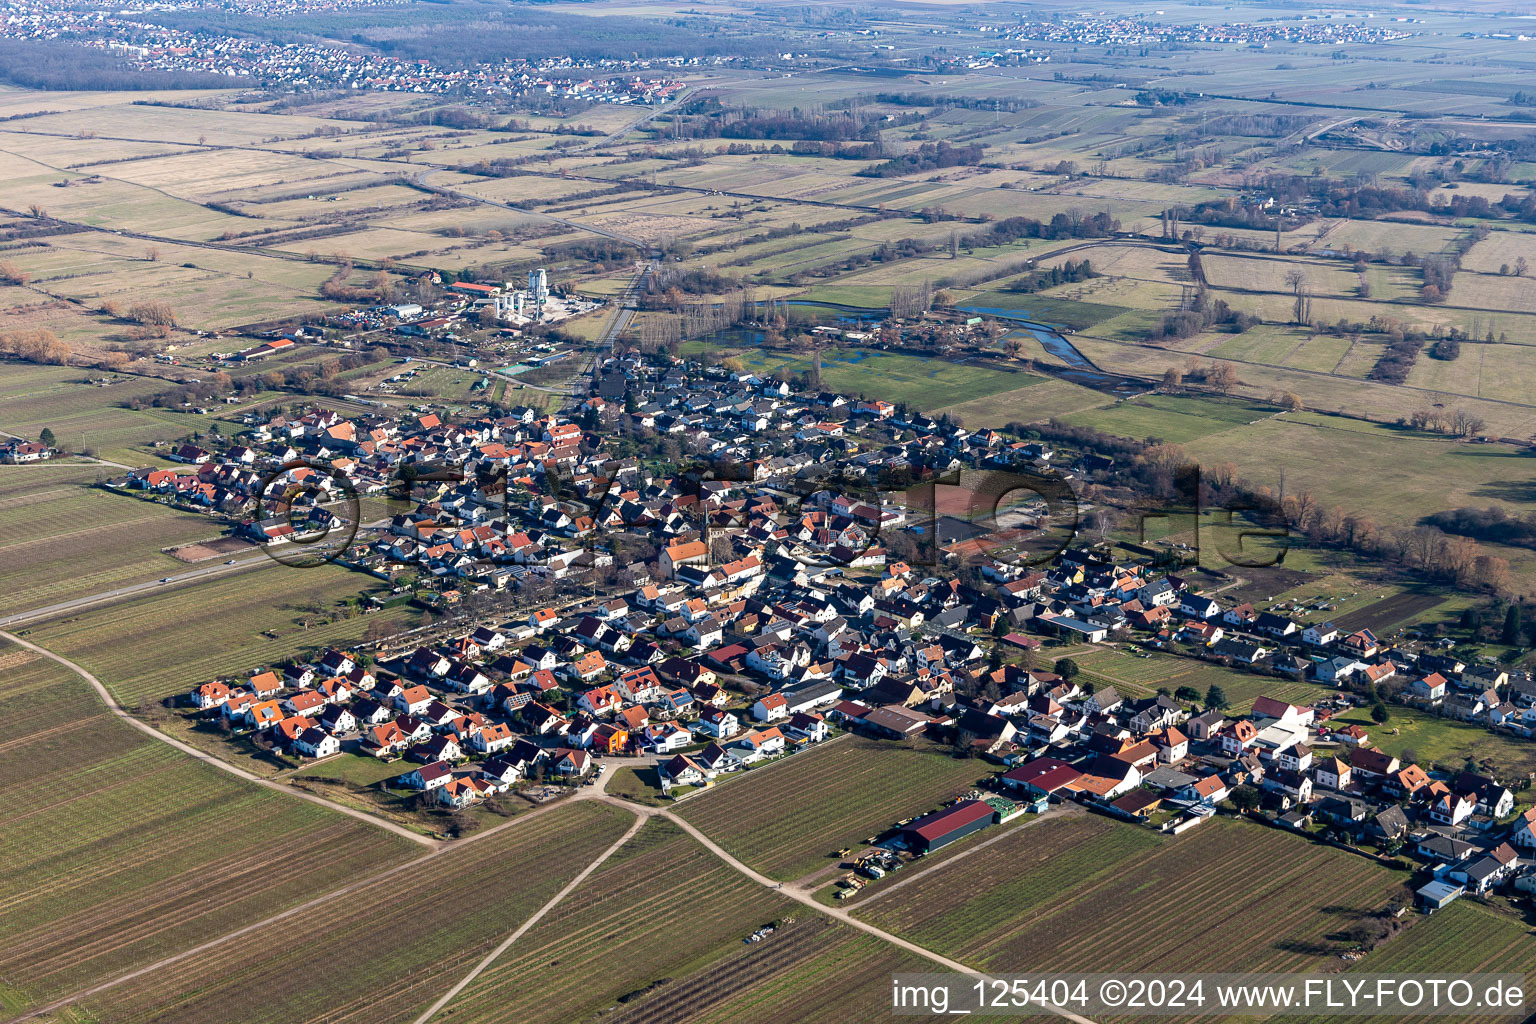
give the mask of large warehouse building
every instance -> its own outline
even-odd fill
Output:
[[[932,852],[992,824],[996,813],[992,806],[982,800],[965,800],[944,809],[916,819],[902,828],[901,832],[908,849],[920,853]]]

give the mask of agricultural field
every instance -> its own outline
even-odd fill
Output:
[[[796,924],[760,950],[773,958],[781,941],[784,967],[849,941],[851,934],[825,926],[816,916],[733,871],[671,823],[654,818],[632,839],[444,1009],[447,1013],[487,1024],[553,1024],[586,1017],[617,1002],[625,1014],[638,1013],[641,1020],[679,1021],[721,999],[741,995],[739,982],[753,983],[751,960],[740,961],[744,935],[761,925],[796,917]],[[712,966],[722,969],[718,991],[692,983],[696,973],[706,973]],[[567,965],[603,963],[602,971],[573,970]],[[687,913],[656,913],[662,907],[687,908]]]
[[[1462,265],[1465,270],[1481,273],[1498,273],[1507,266],[1512,271],[1519,258],[1525,257],[1529,263],[1536,263],[1536,234],[1524,232],[1502,231],[1492,233],[1485,239],[1474,244],[1463,257]]]
[[[1275,603],[1267,606],[1284,612],[1303,625],[1332,621],[1343,630],[1372,629],[1379,636],[1393,637],[1393,631],[1408,624],[1424,621],[1447,600],[1447,595],[1432,588],[1378,578],[1367,572],[1349,571],[1341,565],[1338,571],[1323,569],[1292,587],[1272,595]],[[1268,603],[1255,601],[1257,608]]]
[[[1373,253],[1388,253],[1399,255],[1410,252],[1421,254],[1444,252],[1463,234],[1461,230],[1450,225],[1410,224],[1396,222],[1347,219],[1334,224],[1325,237],[1326,246],[1337,248],[1363,249]]]
[[[959,308],[968,312],[1000,314],[1080,330],[1089,328],[1102,329],[1102,325],[1128,312],[1127,307],[1114,302],[1085,301],[1056,296],[1049,293],[1016,293],[1004,291],[980,291],[964,296]]]
[[[1065,417],[1066,422],[1095,428],[1116,435],[1143,440],[1152,438],[1171,443],[1182,444],[1269,419],[1279,411],[1276,407],[1256,403],[1213,401],[1209,399],[1168,395],[1153,395],[1123,401],[1109,407],[1090,410]]]
[[[488,378],[476,370],[445,366],[426,366],[419,369],[409,382],[401,384],[395,393],[402,398],[418,400],[424,399],[435,404],[449,403],[460,404],[475,401],[486,402],[490,396],[490,385],[481,386]]]
[[[7,880],[0,935],[0,1004],[19,1011],[187,948],[341,886],[361,874],[403,863],[416,846],[368,824],[250,785],[142,735],[109,714],[83,680],[56,663],[14,646],[0,646],[0,792],[5,798],[0,824],[0,872]]]
[[[1308,334],[1298,329],[1273,325],[1260,325],[1238,335],[1218,338],[1218,345],[1200,345],[1198,351],[1218,358],[1276,365],[1289,365],[1289,359],[1308,341]]]
[[[119,475],[124,465],[131,468],[164,464],[163,451],[157,454],[154,443],[180,439],[215,426],[229,435],[240,429],[239,425],[210,416],[153,407],[128,408],[129,403],[145,402],[174,387],[173,382],[147,377],[118,374],[94,374],[88,370],[61,367],[7,364],[4,380],[0,382],[0,429],[34,438],[46,427],[52,430],[62,451],[85,452],[117,465],[109,469]],[[92,377],[112,381],[103,387],[86,381]]]
[[[1284,360],[1284,365],[1300,370],[1322,373],[1336,373],[1352,344],[1348,338],[1314,334],[1304,341]]]
[[[256,1021],[319,1022],[345,1007],[349,1019],[367,1024],[403,1024],[412,1020],[575,875],[622,835],[634,818],[618,808],[590,802],[556,808],[402,870],[359,877],[363,883],[293,919],[267,924],[180,963],[175,970],[144,975],[82,1001],[82,1009],[114,1024],[162,1020],[239,1022]],[[353,950],[359,955],[335,956],[337,950]]]
[[[1353,514],[1369,515],[1388,525],[1404,525],[1430,513],[1456,507],[1502,505],[1511,510],[1528,510],[1528,502],[1518,499],[1496,481],[1526,477],[1528,456],[1524,449],[1500,444],[1469,444],[1338,416],[1301,412],[1275,416],[1235,429],[1207,433],[1186,443],[1187,454],[1207,464],[1234,461],[1241,476],[1272,487],[1283,469],[1290,492],[1310,491],[1324,505],[1341,505]],[[1357,464],[1372,467],[1368,473],[1341,473],[1336,469],[1345,454]],[[1425,478],[1437,481],[1433,490],[1422,486]]]
[[[943,953],[990,971],[1081,970],[1086,963],[1105,971],[1304,971],[1325,969],[1348,944],[1328,937],[1408,896],[1406,876],[1357,857],[1249,822],[1215,818],[1179,837],[1164,838],[1142,828],[1093,815],[1042,822],[930,875],[922,886],[908,886],[855,911],[857,916]],[[1265,920],[1265,928],[1246,928],[1251,920]]]
[[[634,1019],[618,1018],[624,1024],[702,1024],[705,1020],[713,1024],[817,1024],[829,1020],[874,1020],[889,1012],[891,976],[898,973],[922,973],[934,966],[922,958],[839,924],[826,929],[834,933],[815,948],[813,956],[803,952],[805,946],[787,949],[772,946],[746,954],[694,976],[693,984],[710,992],[708,1001],[688,1016],[671,1015],[689,1005],[686,992],[655,1000],[656,1013],[646,1014],[649,1003],[642,1004]],[[786,947],[794,932],[784,938]]]
[[[959,419],[964,425],[998,426],[1013,422],[1037,422],[1065,416],[1110,403],[1111,399],[1091,389],[1062,380],[1049,380],[1030,386],[964,401],[945,407],[941,411]]]
[[[1290,273],[1299,273],[1314,296],[1350,297],[1356,294],[1359,277],[1342,261],[1309,261],[1282,259],[1273,256],[1249,257],[1207,257],[1202,261],[1211,288],[1241,292],[1290,292],[1285,280]]]
[[[493,1024],[550,1024],[587,1018],[597,1011],[614,1024],[750,1024],[769,1021],[814,1024],[832,1014],[870,1020],[888,1007],[890,975],[929,969],[930,962],[781,898],[732,871],[674,826],[655,819],[448,1006],[444,1013]],[[743,935],[762,924],[776,924],[775,933],[759,944],[742,944]],[[598,961],[606,965],[599,973],[565,970],[562,965]],[[657,905],[695,908],[685,915],[651,913]]]
[[[150,293],[171,305],[182,328],[216,330],[288,316],[314,315],[329,306],[319,298],[319,286],[335,272],[336,267],[257,254],[216,252],[190,246],[138,242],[135,246],[109,233],[86,232],[59,240],[45,249],[19,255],[14,262],[32,275],[33,289],[98,310],[113,302],[125,310]]]
[[[276,563],[141,597],[128,604],[87,611],[31,628],[28,638],[77,662],[96,674],[126,707],[154,704],[214,678],[245,675],[258,668],[330,645],[347,645],[358,641],[370,627],[390,633],[404,621],[404,609],[389,609],[363,614],[354,607],[358,599],[376,589],[377,580],[333,566],[297,568]]]
[[[381,318],[333,319],[281,355],[226,368],[241,392],[207,398],[208,414],[153,403],[266,335],[396,301],[455,315],[452,280],[513,281],[544,265],[559,290],[616,300],[644,266],[662,298],[614,342],[699,360],[787,378],[811,370],[811,356],[749,317],[702,340],[684,311],[783,301],[794,335],[816,323],[869,328],[893,351],[830,346],[819,356],[820,387],[954,417],[972,430],[1055,419],[1236,468],[1246,482],[1407,532],[1433,513],[1470,505],[1535,515],[1536,295],[1518,261],[1536,261],[1528,97],[1529,44],[1514,14],[1421,4],[1403,21],[1333,11],[1326,29],[1288,9],[1157,11],[1168,25],[1245,20],[1257,34],[1295,20],[1299,38],[1237,46],[1057,31],[1088,13],[1022,19],[956,7],[790,11],[744,5],[692,9],[632,0],[583,13],[653,19],[663,38],[709,40],[680,63],[647,57],[645,39],[583,37],[561,63],[609,69],[565,93],[562,68],[528,92],[437,75],[422,38],[448,7],[285,0],[219,62],[284,37],[411,68],[423,92],[367,73],[338,80],[231,75],[239,89],[94,91],[0,87],[0,331],[6,352],[29,352],[23,331],[52,330],[71,350],[67,367],[0,362],[0,435],[53,431],[67,458],[37,467],[0,467],[0,615],[185,571],[168,549],[220,535],[221,523],[91,486],[133,468],[163,465],[182,438],[238,434],[243,413],[332,405],[357,418],[434,406],[446,420],[522,403],[551,414],[582,401],[577,374],[615,309],[520,333],[581,354],[527,379],[571,385],[572,398],[439,363],[506,363],[512,334],[455,322],[455,341],[403,337]],[[364,610],[384,585],[334,566],[300,571],[255,558],[253,566],[39,621],[26,635],[93,671],[140,722],[255,773],[410,827],[470,837],[426,855],[406,837],[216,770],[118,721],[73,674],[0,644],[0,878],[0,1016],[8,1017],[207,942],[185,961],[98,992],[54,1016],[75,1024],[408,1024],[631,825],[633,813],[591,798],[534,810],[520,797],[450,815],[387,783],[407,768],[348,753],[307,765],[196,725],[168,705],[195,685],[432,621],[417,607]],[[677,827],[683,820],[771,879],[828,884],[838,851],[964,793],[996,769],[927,744],[844,738],[663,800],[648,761],[613,770],[609,792],[650,813],[641,830],[439,1013],[460,1024],[741,1024],[877,1020],[888,1012],[889,975],[931,964],[741,875]],[[1218,818],[1174,839],[1072,808],[965,843],[851,904],[857,916],[982,969],[1358,971],[1337,958],[1350,925],[1405,898],[1408,875],[1255,823]],[[1489,605],[1490,594],[1415,583],[1408,570],[1298,545],[1279,568],[1210,578],[1217,597],[1391,635]],[[1365,970],[1536,964],[1524,918],[1466,902],[1409,927],[1365,960]],[[1079,662],[1083,680],[1130,695],[1219,685],[1238,714],[1260,694],[1308,704],[1331,690],[1169,655],[1051,646]],[[1468,760],[1512,777],[1536,769],[1535,745],[1395,706],[1384,725],[1352,712],[1378,746],[1454,770]],[[934,317],[991,318],[945,360],[884,336],[919,284],[933,289]],[[1430,408],[1481,417],[1487,437],[1461,441],[1401,425]],[[1110,381],[1069,373],[1020,319],[1056,326]],[[1226,533],[1210,518],[1165,520],[1157,544],[1201,539],[1211,568]],[[1395,385],[1383,317],[1431,336]],[[615,443],[665,477],[672,445],[625,426]],[[1224,389],[1161,387],[1167,369],[1230,367],[1238,381]],[[148,295],[172,305],[179,325],[166,336],[121,314]],[[131,5],[137,19],[212,25],[245,15]],[[1486,542],[1528,594],[1536,553]],[[1425,293],[1430,254],[1461,257],[1448,295]],[[660,92],[598,96],[602,77],[668,79]],[[1095,505],[1134,505],[1122,482],[1087,475]],[[373,388],[408,353],[422,370],[398,391]],[[389,361],[334,374],[347,352],[387,352]],[[1048,271],[1085,259],[1094,274],[1048,287]],[[1260,322],[1188,318],[1220,301]],[[1430,347],[1450,329],[1469,333],[1455,359]],[[1302,274],[1311,314],[1296,309],[1289,272]],[[1467,658],[1531,656],[1490,642]],[[576,598],[570,577],[538,600]],[[770,921],[780,926],[765,943],[740,941]],[[1131,527],[1108,532],[1132,556]],[[374,497],[370,517],[402,511]]]
[[[1482,906],[1464,899],[1427,917],[1414,918],[1408,928],[1365,958],[1346,967],[1344,974],[1432,974],[1454,963],[1456,973],[1522,973],[1529,979],[1536,973],[1536,951],[1531,942],[1528,922],[1503,907]],[[1340,1024],[1352,1018],[1340,1016],[1285,1016],[1271,1018],[1272,1024]],[[1484,1024],[1511,1019],[1507,1014],[1458,1014],[1456,1018],[1469,1024]]]
[[[921,814],[966,791],[991,772],[984,762],[956,759],[942,752],[849,736],[762,769],[751,770],[681,802],[678,813],[735,856],[770,877],[789,881],[830,863],[831,853],[887,829],[900,819]]]
[[[38,466],[0,467],[0,582],[0,615],[149,580],[189,568],[186,563],[165,552],[167,548],[221,536],[222,524],[200,515],[92,487],[93,481],[108,471],[102,467],[49,464]]]

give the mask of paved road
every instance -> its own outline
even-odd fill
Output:
[[[133,468],[122,464],[83,456],[76,456],[71,453],[72,458],[83,459],[87,461],[73,461],[53,460],[12,464],[4,464],[0,467],[8,470],[21,469],[41,469],[65,467],[70,468],[89,468],[93,466],[106,466],[129,470]]]
[[[184,585],[274,564],[264,553],[258,553],[236,559],[234,566],[222,563],[172,575],[167,582],[156,580],[127,585],[87,596],[10,614],[0,618],[0,628],[22,626],[29,623],[157,591],[173,589]]]
[[[1302,141],[1310,141],[1320,136],[1336,129],[1363,119],[1363,115],[1356,115],[1335,120],[1316,127],[1303,128],[1282,140],[1279,145],[1285,145]]]

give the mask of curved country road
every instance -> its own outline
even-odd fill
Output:
[[[658,815],[666,818],[676,824],[717,857],[745,876],[791,899],[854,928],[875,936],[951,971],[979,978],[986,976],[975,969],[853,917],[849,911],[823,905],[803,890],[780,885],[736,859],[695,827],[668,811],[657,811]],[[1078,1024],[1094,1024],[1090,1020],[1070,1011],[1047,1005],[1042,1007]],[[607,801],[618,802],[613,797],[604,797]]]
[[[595,792],[578,792],[576,799],[593,799],[616,806],[636,815],[636,819],[624,835],[585,868],[531,917],[522,924],[427,1010],[412,1023],[426,1024],[532,927],[636,834],[644,823],[653,818],[664,818],[676,825],[716,857],[736,871],[762,886],[820,913],[921,957],[947,970],[974,977],[985,976],[972,968],[854,917],[848,911],[818,903],[807,891],[791,886],[781,885],[735,858],[701,831],[668,810],[637,805],[602,792],[610,775],[600,776]],[[1063,1009],[1048,1006],[1044,1008],[1078,1024],[1094,1024],[1089,1019]]]

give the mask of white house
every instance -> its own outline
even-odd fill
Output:
[[[1448,794],[1430,806],[1429,815],[1431,819],[1442,824],[1458,825],[1474,814],[1476,805],[1470,797],[1456,794]]]
[[[752,715],[755,720],[761,722],[767,722],[783,720],[789,716],[789,708],[788,701],[782,693],[769,693],[758,699],[753,706]]]
[[[416,715],[423,714],[434,699],[431,693],[425,686],[417,685],[405,689],[395,696],[394,703],[397,709],[407,714]]]
[[[785,737],[777,727],[769,727],[746,734],[731,744],[731,749],[741,761],[748,763],[783,753],[785,746]]]
[[[341,749],[340,740],[318,727],[310,727],[293,740],[292,749],[298,753],[313,758],[323,758],[339,753]]]
[[[495,723],[473,732],[468,743],[477,751],[484,754],[494,754],[511,746],[517,739],[505,723]]]
[[[692,735],[686,727],[674,722],[667,722],[648,726],[644,732],[645,744],[658,753],[670,753],[688,746],[694,741]]]
[[[726,739],[736,735],[740,732],[741,727],[739,718],[733,713],[713,707],[707,707],[701,712],[700,721],[700,729],[704,732],[719,739]]]
[[[1302,639],[1304,643],[1313,646],[1325,646],[1337,640],[1339,635],[1339,629],[1331,621],[1306,627],[1302,632]]]
[[[1314,776],[1319,786],[1335,790],[1342,790],[1348,787],[1351,780],[1352,770],[1350,765],[1342,759],[1337,757],[1330,757],[1316,763],[1314,769]]]
[[[1432,672],[1427,675],[1410,683],[1406,689],[1412,696],[1435,703],[1442,701],[1447,695],[1448,680],[1437,672]]]
[[[1221,609],[1216,601],[1208,597],[1186,593],[1182,598],[1179,605],[1180,614],[1200,620],[1207,620],[1219,614]]]
[[[828,736],[828,727],[824,719],[820,715],[807,713],[795,713],[789,720],[784,730],[791,736],[814,744],[823,741]]]
[[[680,754],[658,766],[659,773],[674,785],[700,786],[713,777],[713,772],[706,769],[694,759],[685,755]]]
[[[435,761],[424,765],[400,777],[400,782],[409,787],[428,792],[446,785],[452,775],[450,766],[445,761]]]

